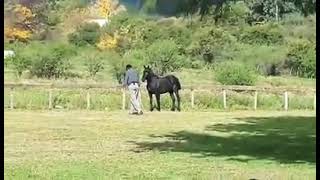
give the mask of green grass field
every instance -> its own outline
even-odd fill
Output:
[[[126,112],[60,111],[5,111],[4,118],[5,141],[4,148],[5,179],[78,179],[92,180],[99,179],[184,179],[247,180],[251,178],[261,179],[284,180],[316,179],[316,121],[314,111],[291,111],[287,112],[269,111],[201,112],[203,113],[189,112],[174,113],[170,112],[147,112],[142,116],[129,116]]]

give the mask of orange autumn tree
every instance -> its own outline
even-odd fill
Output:
[[[106,34],[101,35],[99,42],[97,45],[97,47],[101,50],[111,50],[115,49],[118,45],[119,37],[116,32],[113,36],[108,34],[109,33],[104,33]]]
[[[105,34],[102,34],[98,43],[97,42],[97,47],[101,50],[112,50],[116,48],[118,44],[119,37],[116,32],[115,34],[103,33]],[[98,6],[100,15],[105,18],[108,19],[114,14],[116,8],[117,8],[115,4],[116,4],[115,1],[109,0],[99,0],[97,4]]]
[[[30,38],[32,34],[33,28],[33,24],[35,16],[30,9],[20,4],[15,4],[17,5],[13,5],[10,12],[8,12],[9,15],[5,18],[7,22],[4,31],[5,38],[6,38],[10,41],[16,41],[27,42]]]
[[[114,10],[114,6],[112,0],[99,0],[98,3],[98,4],[100,15],[104,17],[105,18],[109,19],[109,18],[112,14]]]

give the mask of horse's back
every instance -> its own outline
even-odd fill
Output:
[[[158,92],[158,93],[163,94],[169,92],[175,92],[181,89],[181,85],[178,78],[172,75],[166,75],[168,76],[160,77],[154,79],[150,82],[148,82],[147,87],[148,92],[154,94]]]
[[[181,85],[179,80],[176,76],[172,75],[169,75],[164,78],[167,78],[170,82],[171,84],[177,88],[177,90],[180,90],[181,89]]]

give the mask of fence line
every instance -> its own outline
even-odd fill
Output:
[[[278,86],[279,87],[261,86],[251,86],[219,85],[185,85],[181,87],[186,90],[222,90],[243,91],[256,91],[281,92],[288,91],[293,92],[291,91],[298,92],[311,92],[311,91],[315,92],[317,90],[314,88],[288,87],[282,86],[284,87]],[[15,88],[19,87],[26,88],[45,88],[66,89],[118,89],[122,89],[122,86],[117,85],[113,86],[108,85],[100,83],[84,84],[73,84],[67,83],[69,84],[49,83],[23,83],[9,82],[5,82],[4,85],[5,88],[11,88],[9,87]]]
[[[222,91],[223,107],[227,109],[227,91],[248,92],[254,92],[254,110],[257,110],[258,106],[258,92],[263,92],[284,93],[283,96],[284,100],[283,101],[284,109],[286,112],[289,108],[289,96],[288,92],[309,93],[314,93],[314,101],[313,108],[316,109],[316,90],[312,88],[299,88],[277,87],[268,87],[246,86],[228,86],[218,85],[212,86],[183,86],[183,90],[190,90],[191,94],[190,101],[191,99],[191,107],[194,108],[195,102],[195,94],[196,92],[217,90]],[[45,88],[49,89],[48,104],[48,108],[51,109],[53,108],[52,97],[52,93],[53,89],[84,89],[87,91],[86,102],[86,108],[89,110],[91,107],[91,99],[89,89],[113,89],[117,91],[121,90],[122,94],[122,110],[126,110],[126,93],[125,89],[121,86],[109,86],[102,84],[58,84],[48,83],[44,84],[44,83],[39,84],[35,83],[4,83],[4,87],[10,89],[10,109],[14,109],[14,88]],[[143,87],[143,91],[145,91]]]

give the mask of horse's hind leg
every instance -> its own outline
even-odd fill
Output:
[[[154,108],[153,105],[152,93],[149,92],[148,95],[149,93],[150,106],[150,111],[153,111]]]
[[[155,94],[157,103],[157,110],[160,111],[160,93],[156,93],[158,94]]]
[[[178,91],[179,90],[175,91],[175,94],[177,99],[178,105],[177,110],[180,111],[181,111],[180,104],[180,96]]]
[[[170,92],[170,94],[172,101],[172,106],[171,111],[175,111],[175,98],[173,92]]]

